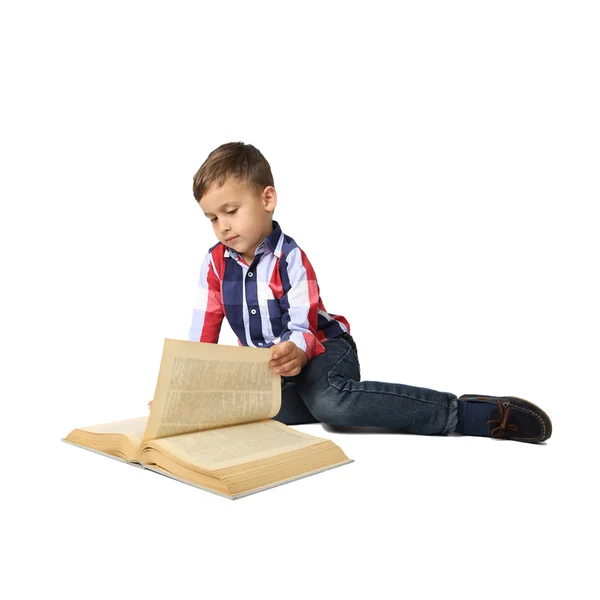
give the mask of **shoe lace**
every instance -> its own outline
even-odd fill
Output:
[[[509,414],[510,410],[510,406],[509,402],[502,402],[498,399],[498,405],[501,419],[489,420],[488,419],[487,423],[499,423],[499,425],[492,430],[490,435],[493,437],[501,437],[505,435],[508,430],[513,431],[518,431],[518,427],[513,424],[508,424],[507,421]]]

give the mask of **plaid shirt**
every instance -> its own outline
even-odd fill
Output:
[[[188,340],[217,344],[224,316],[238,338],[238,345],[267,348],[288,339],[306,353],[309,360],[325,351],[322,341],[335,337],[344,332],[350,333],[350,325],[343,316],[327,312],[321,298],[315,272],[306,255],[290,236],[283,234],[277,221],[273,220],[273,231],[257,248],[251,265],[247,264],[239,253],[219,242],[208,250],[201,266]]]

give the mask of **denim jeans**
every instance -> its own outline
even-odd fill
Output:
[[[360,381],[360,366],[355,342],[350,334],[344,332],[338,336],[324,342],[325,352],[311,359],[298,375],[291,377],[282,377],[282,407],[274,419],[288,425],[315,423],[320,422],[334,426],[360,426],[394,428],[407,433],[422,434],[451,434],[456,427],[458,414],[458,400],[455,394],[401,384],[373,381]]]

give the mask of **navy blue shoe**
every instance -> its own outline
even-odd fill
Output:
[[[521,398],[510,396],[493,396],[466,394],[457,399],[466,403],[461,406],[459,402],[459,424],[456,431],[465,434],[486,436],[524,442],[535,443],[542,442],[550,438],[552,431],[552,425],[549,416],[541,409],[532,403]]]

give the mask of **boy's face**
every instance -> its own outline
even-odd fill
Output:
[[[218,189],[214,183],[203,196],[199,203],[205,215],[211,222],[214,231],[219,241],[241,254],[248,264],[252,261],[256,248],[272,231],[272,214],[277,202],[276,190],[273,186],[266,187],[260,195],[254,195],[251,189],[243,183],[239,183],[232,177],[228,177],[223,185]]]

